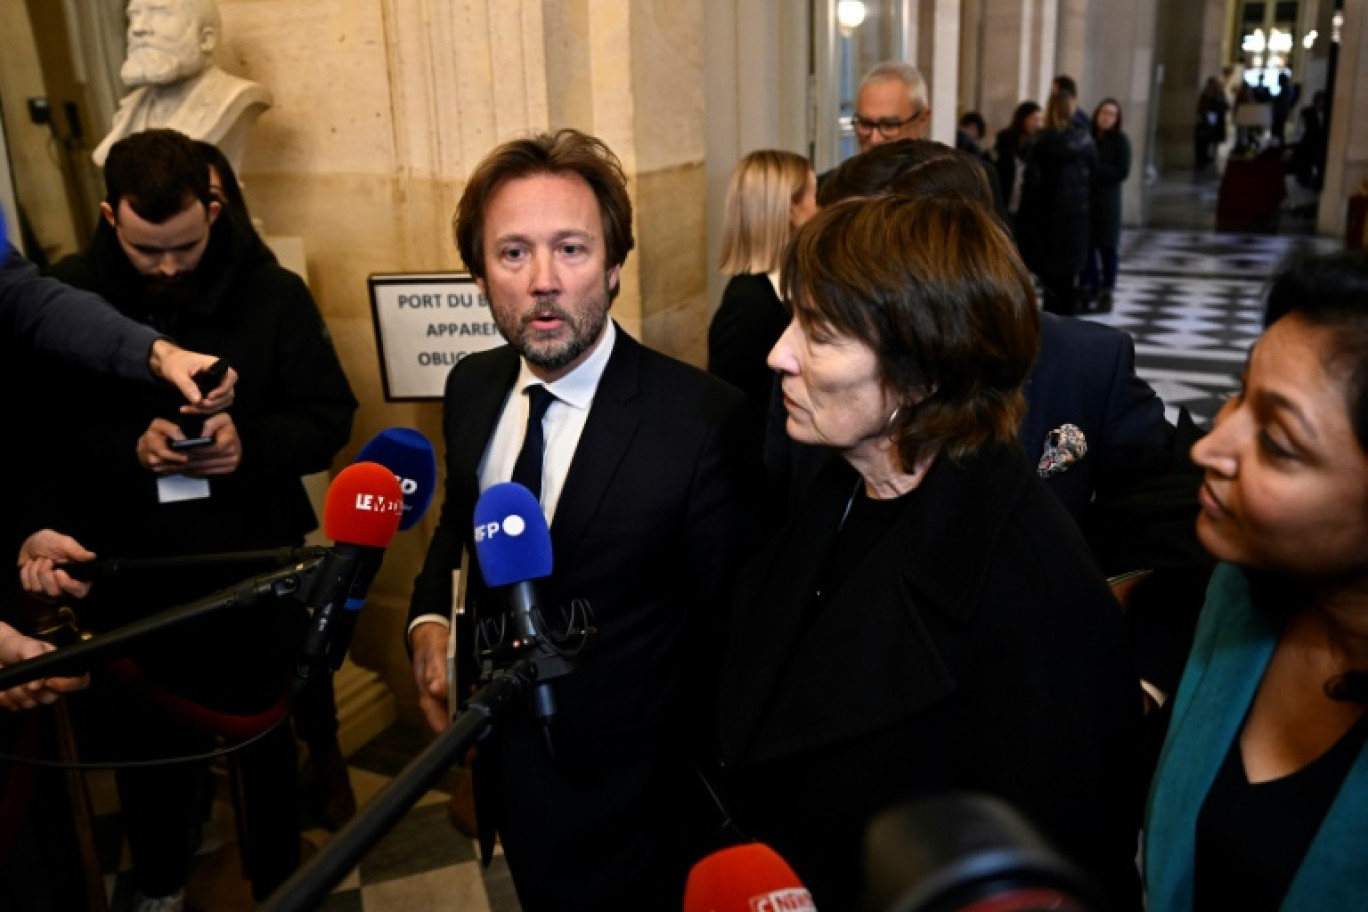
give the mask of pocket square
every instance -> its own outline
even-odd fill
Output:
[[[1065,424],[1047,434],[1044,448],[1037,467],[1039,477],[1046,478],[1061,474],[1084,457],[1088,449],[1086,438],[1082,430],[1074,424]]]

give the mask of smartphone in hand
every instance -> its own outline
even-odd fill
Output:
[[[193,377],[201,395],[207,395],[219,386],[229,367],[227,361],[220,358],[206,369]]]

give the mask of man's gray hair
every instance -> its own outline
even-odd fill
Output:
[[[867,71],[861,80],[859,87],[860,91],[869,83],[887,80],[896,80],[902,82],[907,89],[909,98],[916,112],[928,108],[927,89],[926,82],[916,66],[902,61],[888,60],[877,64]]]

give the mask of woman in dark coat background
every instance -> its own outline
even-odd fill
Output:
[[[1129,176],[1132,157],[1130,141],[1122,129],[1122,112],[1118,101],[1108,97],[1097,106],[1092,119],[1092,136],[1097,149],[1097,166],[1091,195],[1091,246],[1083,281],[1089,303],[1099,312],[1110,312],[1117,278],[1122,211],[1121,185]]]
[[[1137,909],[1140,885],[1134,863],[1140,804],[1135,772],[1141,691],[1127,656],[1120,613],[1073,522],[1041,484],[1014,440],[1025,405],[1022,389],[1038,351],[1039,317],[1030,279],[1002,225],[982,204],[961,198],[894,196],[850,199],[825,209],[798,234],[786,259],[784,286],[795,316],[768,357],[779,374],[790,437],[836,450],[789,523],[745,569],[739,578],[723,679],[720,736],[736,823],[741,831],[772,846],[792,865],[823,912],[852,909],[860,892],[859,859],[864,829],[876,813],[920,796],[961,789],[986,792],[1012,804],[1105,889],[1108,910]]]
[[[708,331],[708,371],[744,391],[748,408],[759,448],[773,384],[773,372],[765,365],[766,356],[790,319],[778,295],[779,269],[786,246],[796,230],[816,213],[816,177],[807,160],[796,153],[779,150],[760,150],[749,153],[739,162],[731,175],[725,205],[720,271],[731,276]]]
[[[1013,231],[1017,230],[1017,217],[1020,208],[1025,162],[1032,140],[1043,125],[1043,113],[1039,105],[1032,101],[1023,101],[1016,108],[1009,126],[997,133],[993,154],[1001,190],[1001,198],[1005,203]]]
[[[1226,121],[1230,106],[1223,86],[1218,78],[1209,76],[1198,99],[1196,110],[1196,122],[1194,126],[1194,174],[1199,176],[1207,172],[1215,163],[1215,149],[1226,140]]]
[[[1076,310],[1076,285],[1087,259],[1091,234],[1090,211],[1093,178],[1097,165],[1097,149],[1087,132],[1073,123],[1077,102],[1065,92],[1055,92],[1046,104],[1045,129],[1037,136],[1028,157],[1017,236],[1026,265],[1038,276],[1045,291],[1043,309],[1063,315],[1073,315]]]

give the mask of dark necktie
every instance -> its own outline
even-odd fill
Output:
[[[544,438],[542,420],[549,406],[557,397],[544,386],[538,384],[528,387],[525,391],[529,398],[529,410],[524,440],[513,469],[511,480],[526,487],[540,501],[543,470]]]

